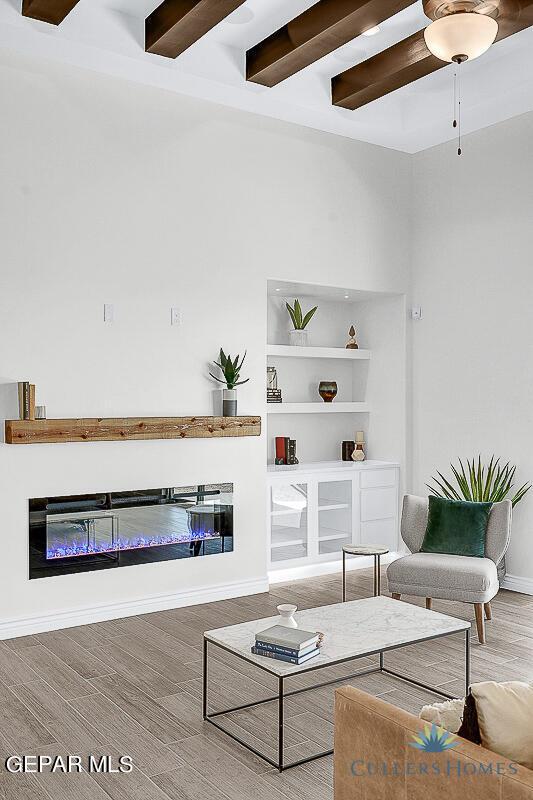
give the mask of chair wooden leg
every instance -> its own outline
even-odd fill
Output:
[[[431,610],[432,608],[432,598],[427,597],[425,601],[425,603],[426,609]]]
[[[483,603],[476,603],[474,605],[478,637],[480,644],[485,644],[485,637],[484,614]]]
[[[488,602],[484,604],[484,607],[486,620],[492,620],[492,611],[491,604],[492,603]]]
[[[392,598],[395,600],[400,600],[401,598],[401,594],[397,593],[392,593]]]

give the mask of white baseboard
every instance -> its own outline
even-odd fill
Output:
[[[66,611],[60,611],[43,615],[20,618],[0,622],[0,640],[12,638],[93,623],[105,621],[176,608],[195,605],[261,593],[268,591],[268,582],[266,578],[203,587],[173,594],[159,595],[133,601],[88,607]]]
[[[533,595],[533,579],[523,577],[514,575],[506,574],[505,579],[499,584],[503,588],[512,591],[530,595]]]
[[[306,578],[337,573],[340,575],[342,571],[342,557],[334,561],[329,561],[286,568],[275,569],[269,572],[268,576],[271,584],[281,583]],[[346,571],[356,570],[373,567],[374,561],[373,556],[365,556],[363,557],[348,557],[346,561]],[[380,559],[382,566],[386,565],[400,557],[401,553],[390,553]]]

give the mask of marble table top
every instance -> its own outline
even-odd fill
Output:
[[[299,611],[294,615],[299,627],[305,630],[323,632],[324,636],[320,655],[301,666],[252,654],[251,647],[254,643],[256,633],[279,623],[279,616],[271,617],[208,631],[204,635],[208,641],[218,644],[260,666],[277,676],[287,676],[302,673],[319,666],[324,666],[409,644],[413,644],[434,637],[464,631],[471,627],[469,622],[386,597],[380,596]]]
[[[390,552],[388,548],[378,545],[344,545],[342,549],[346,554],[361,555],[384,555]]]

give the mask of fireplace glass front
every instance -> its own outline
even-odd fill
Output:
[[[229,552],[233,550],[233,484],[213,484],[169,488],[30,499],[29,505],[30,579],[83,571],[105,569]]]

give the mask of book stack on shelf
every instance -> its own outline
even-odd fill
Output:
[[[303,664],[320,654],[319,641],[319,633],[279,625],[275,625],[267,630],[257,633],[255,637],[255,644],[251,649],[253,654],[284,661],[298,665]]]
[[[281,389],[273,388],[267,388],[267,403],[281,403],[282,401]]]
[[[19,411],[19,416],[21,420],[35,420],[36,416],[35,391],[35,385],[25,381],[18,383]]]

